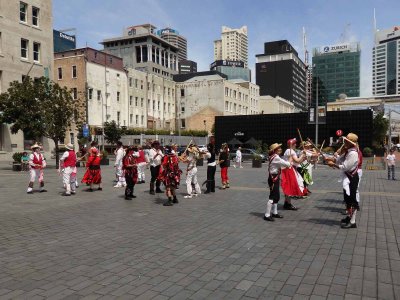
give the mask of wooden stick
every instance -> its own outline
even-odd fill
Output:
[[[323,148],[325,141],[325,139],[322,144],[319,152],[321,152]]]
[[[297,131],[299,135],[301,143],[301,147],[305,148],[304,147],[304,144],[300,131],[298,127],[297,130]]]

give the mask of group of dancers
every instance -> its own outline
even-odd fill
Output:
[[[302,140],[300,145],[301,151],[299,157],[296,151],[297,140],[295,138],[287,140],[287,149],[281,158],[282,151],[281,144],[275,143],[270,146],[269,151],[268,183],[270,191],[266,211],[264,215],[264,220],[271,222],[284,217],[278,213],[278,203],[280,199],[280,186],[285,197],[283,208],[287,210],[298,210],[290,201],[294,198],[305,198],[311,193],[309,186],[313,184],[312,175],[312,167],[318,160],[321,155],[327,165],[333,168],[340,169],[342,173],[343,196],[346,207],[346,217],[341,220],[341,227],[347,229],[357,227],[356,222],[356,214],[359,209],[359,185],[362,174],[362,155],[358,145],[358,136],[350,132],[347,136],[342,138],[342,146],[331,156],[324,153],[313,144],[311,140],[304,142]]]

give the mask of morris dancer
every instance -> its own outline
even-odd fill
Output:
[[[159,176],[159,180],[160,180],[164,183],[166,190],[166,196],[169,198],[162,204],[165,206],[171,206],[174,204],[180,203],[179,202],[176,196],[176,188],[179,184],[180,176],[182,172],[179,168],[179,162],[178,158],[172,151],[172,146],[166,146],[165,151],[165,155],[163,159],[162,166],[162,171]]]
[[[62,173],[64,186],[66,190],[63,196],[70,196],[76,193],[76,183],[77,167],[76,169],[77,158],[76,154],[74,150],[74,146],[70,143],[65,146],[66,150],[60,159],[60,168],[59,172]]]
[[[229,179],[228,175],[229,159],[229,149],[227,144],[225,142],[221,147],[218,164],[219,164],[221,169],[221,173],[222,189],[230,188],[229,187]]]
[[[216,155],[215,138],[214,136],[210,136],[210,142],[207,146],[206,159],[207,157],[207,178],[206,185],[207,189],[205,193],[206,194],[213,192],[215,192],[215,182],[216,164],[217,166],[216,159]]]
[[[146,159],[145,153],[141,145],[138,148],[138,156],[136,160],[137,160],[138,179],[138,182],[136,183],[140,184],[145,183],[145,169],[147,164]]]
[[[123,167],[123,159],[125,155],[125,150],[124,150],[122,142],[118,141],[117,144],[116,156],[114,165],[116,174],[117,182],[117,184],[113,187],[117,188],[122,187],[126,187],[126,181],[124,176]]]
[[[126,152],[125,156],[123,158],[123,166],[122,166],[126,182],[125,193],[125,200],[132,200],[132,198],[136,198],[137,197],[133,194],[134,190],[134,187],[137,181],[138,177],[138,173],[136,157],[138,154],[135,155],[135,151],[139,150],[135,147],[129,147]]]
[[[155,191],[157,193],[162,193],[162,190],[160,189],[161,181],[157,179],[159,175],[161,166],[161,162],[163,157],[163,154],[160,148],[160,144],[158,141],[154,141],[151,145],[151,149],[149,151],[149,155],[148,153],[150,164],[151,177],[150,186],[150,194],[155,195]],[[156,185],[156,191],[153,190]]]
[[[305,154],[305,160],[301,163],[300,163],[298,168],[297,169],[297,170],[300,174],[302,177],[304,182],[304,186],[307,190],[307,194],[310,194],[311,192],[308,187],[313,184],[312,173],[313,163],[315,163],[319,156],[319,154],[316,150],[312,148],[312,144],[307,141],[303,143],[303,147]]]
[[[269,199],[267,203],[267,207],[266,212],[264,216],[264,220],[269,221],[274,221],[274,218],[284,218],[278,212],[278,203],[280,199],[280,190],[279,188],[280,184],[280,180],[281,168],[284,167],[288,168],[292,165],[288,162],[280,158],[280,154],[282,153],[281,144],[275,143],[270,146],[269,151],[269,165],[268,172],[269,174],[268,179],[268,183],[270,191]],[[272,209],[272,214],[270,213]]]
[[[31,145],[32,153],[29,157],[30,175],[30,180],[27,191],[28,194],[33,194],[33,186],[36,179],[37,177],[40,187],[40,192],[46,192],[48,191],[44,189],[44,182],[43,175],[44,177],[43,169],[47,166],[46,161],[43,155],[40,153],[41,147],[38,143],[35,143],[32,147]]]
[[[184,162],[188,164],[187,167],[186,181],[187,189],[187,195],[183,197],[188,200],[194,196],[197,196],[201,194],[201,189],[198,182],[197,177],[197,161],[199,158],[199,150],[195,145],[191,144],[186,151],[185,155],[180,159]],[[192,184],[193,182],[194,188],[193,190]]]
[[[296,146],[296,139],[294,138],[287,141],[288,148],[284,154],[284,159],[290,163],[293,167],[282,169],[282,181],[281,185],[285,198],[284,209],[289,210],[297,210],[298,208],[294,206],[291,202],[291,197],[303,197],[307,191],[304,185],[301,175],[297,172],[297,168],[299,164],[303,162],[306,158],[303,153],[299,158],[295,152]]]
[[[93,192],[93,184],[98,184],[98,190],[102,190],[102,181],[100,164],[101,160],[101,157],[97,148],[96,149],[97,143],[95,141],[91,143],[91,148],[89,151],[89,156],[87,161],[86,164],[87,169],[81,182],[90,185],[89,192]]]
[[[356,221],[356,214],[359,209],[359,205],[357,199],[357,193],[359,182],[358,165],[359,167],[359,154],[357,144],[358,137],[355,133],[350,133],[345,137],[343,138],[344,142],[343,150],[343,154],[336,158],[335,157],[327,159],[327,163],[330,167],[340,169],[342,172],[343,194],[348,216],[341,221],[341,227],[346,229],[353,228],[357,228]]]

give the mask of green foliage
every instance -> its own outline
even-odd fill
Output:
[[[108,152],[106,150],[102,150],[101,153],[101,155],[102,159],[106,159],[108,156]]]
[[[363,152],[363,156],[368,157],[372,157],[373,155],[373,150],[371,148],[367,147],[365,147],[362,152]]]
[[[72,122],[78,125],[80,119],[81,120],[79,105],[71,96],[71,90],[64,88],[44,77],[33,80],[28,76],[22,83],[16,81],[12,82],[7,92],[0,95],[0,109],[3,113],[0,116],[0,123],[4,123],[11,124],[11,132],[15,134],[20,130],[29,132],[37,138],[46,137],[53,140],[56,146],[56,162],[57,168],[59,161],[58,144],[66,135],[67,130],[71,127]]]
[[[384,112],[380,112],[374,117],[373,122],[373,144],[377,146],[382,144],[385,139],[387,132],[389,128],[389,120],[385,118],[384,117]]]
[[[261,156],[258,154],[253,154],[252,159],[257,161],[260,160],[261,160]]]
[[[107,142],[113,145],[117,143],[121,138],[122,134],[122,129],[118,127],[118,126],[114,120],[113,121],[104,123],[104,132],[105,138]]]
[[[19,162],[17,163],[21,162],[21,159],[23,155],[23,152],[16,152],[12,155],[12,159],[13,157],[14,162]]]

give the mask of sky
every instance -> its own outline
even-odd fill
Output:
[[[247,24],[249,45],[249,66],[252,70],[253,82],[255,77],[255,55],[263,53],[264,42],[286,39],[294,46],[303,60],[304,58],[302,31],[304,26],[306,31],[308,48],[311,54],[313,48],[345,42],[359,41],[361,45],[361,96],[370,96],[372,92],[372,54],[374,26],[372,14],[376,8],[377,29],[387,29],[400,24],[400,0],[279,0],[165,0],[53,0],[53,23],[54,29],[76,28],[78,48],[87,46],[102,50],[100,43],[103,39],[122,36],[123,29],[129,26],[150,23],[160,29],[171,26],[188,39],[188,59],[198,62],[198,71],[207,71],[213,60],[213,41],[220,38],[222,25],[237,29]]]

